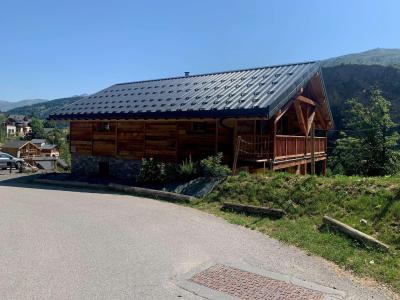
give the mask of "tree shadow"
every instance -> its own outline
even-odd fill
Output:
[[[121,192],[108,189],[105,185],[103,189],[98,186],[90,187],[75,187],[66,185],[62,186],[49,184],[37,183],[33,181],[36,179],[42,179],[44,174],[40,173],[41,174],[36,174],[24,175],[16,177],[0,180],[0,187],[11,187],[24,188],[44,190],[67,191],[74,192],[97,193],[102,194],[126,194]]]

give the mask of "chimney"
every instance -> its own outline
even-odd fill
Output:
[[[185,76],[185,77],[189,77],[190,73],[191,72],[184,72]]]

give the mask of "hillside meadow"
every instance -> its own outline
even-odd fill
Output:
[[[194,204],[194,207],[217,215],[232,223],[242,225],[252,229],[257,230],[281,241],[301,248],[313,255],[321,256],[358,275],[373,278],[379,282],[387,284],[396,292],[400,292],[400,177],[380,177],[370,178],[337,176],[331,177],[299,176],[283,173],[260,175],[251,175],[244,172],[238,175],[229,177],[221,184],[205,199]],[[322,225],[322,218],[325,214],[337,219],[388,244],[391,248],[390,253],[385,253],[377,249],[362,244],[332,229]],[[276,220],[268,218],[222,211],[221,206],[224,201],[231,202],[264,206],[283,209],[287,213],[284,218]]]

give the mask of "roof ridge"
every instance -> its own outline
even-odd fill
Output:
[[[206,73],[192,75],[184,76],[167,77],[163,78],[155,79],[142,80],[129,82],[119,83],[113,84],[112,86],[126,85],[127,84],[140,83],[151,82],[169,80],[176,79],[189,78],[205,76],[221,74],[239,72],[246,71],[250,71],[264,69],[282,67],[290,66],[295,65],[299,65],[310,64],[319,63],[319,61],[306,61],[304,62],[293,63],[279,64],[266,66],[249,68],[237,69],[226,71],[221,71]]]

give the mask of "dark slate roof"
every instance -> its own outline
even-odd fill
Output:
[[[29,118],[24,115],[10,115],[9,114],[8,119],[11,119],[15,121],[16,122],[29,122],[30,120]]]
[[[29,141],[13,140],[9,141],[7,141],[3,144],[2,148],[7,148],[18,149],[22,147],[26,144],[30,142]]]
[[[48,118],[53,119],[90,119],[97,118],[101,119],[126,118],[165,118],[253,116],[270,117],[299,91],[320,69],[319,63],[313,62],[300,63],[214,73],[162,79],[116,84],[61,109]]]
[[[56,146],[58,145],[52,144],[47,144],[42,146],[41,145],[41,149],[46,150],[50,150],[58,147]]]
[[[30,141],[34,144],[39,144],[46,143],[46,139],[33,139]]]

